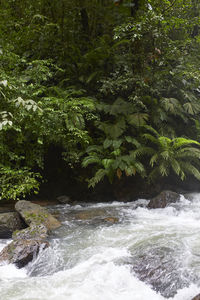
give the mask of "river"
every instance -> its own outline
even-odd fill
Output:
[[[95,204],[91,203],[73,206],[65,205],[58,205],[48,209],[58,215],[63,225],[50,236],[50,247],[39,254],[40,255],[26,267],[20,270],[11,265],[0,266],[0,299],[5,300],[112,300],[162,300],[166,299],[175,300],[191,300],[196,294],[200,293],[200,194],[191,194],[186,197],[182,196],[180,201],[164,209],[158,209],[150,210],[146,208],[149,200],[141,199],[135,202],[125,203],[116,202]],[[0,240],[0,249],[4,247],[10,240]]]

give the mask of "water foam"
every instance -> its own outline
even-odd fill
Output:
[[[164,209],[150,210],[146,208],[148,201],[142,199],[134,203],[119,203],[115,202],[107,204],[103,203],[75,207],[63,206],[59,208],[67,219],[63,221],[63,228],[57,231],[58,237],[51,241],[51,246],[47,251],[40,254],[38,258],[25,269],[18,270],[14,266],[8,265],[0,267],[0,294],[2,300],[80,300],[144,300],[148,299],[157,300],[163,300],[168,298],[155,291],[150,283],[139,280],[139,275],[134,271],[133,266],[135,262],[144,263],[146,267],[153,267],[152,274],[156,274],[156,270],[161,267],[160,280],[164,273],[166,281],[175,268],[182,284],[173,291],[173,296],[168,300],[190,300],[200,292],[200,281],[199,277],[200,271],[200,258],[199,254],[200,244],[200,195],[196,194],[187,199],[182,196],[180,202]],[[100,209],[105,208],[109,215],[120,218],[118,223],[108,225],[104,223],[96,225],[87,220],[80,221],[67,218],[69,212],[89,209]],[[4,246],[6,242],[1,242],[0,248]],[[196,276],[194,281],[192,274]]]

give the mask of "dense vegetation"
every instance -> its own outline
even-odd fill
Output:
[[[0,187],[1,199],[16,199],[39,189],[45,165],[44,158],[51,146],[59,147],[63,161],[63,169],[71,168],[73,173],[79,170],[79,180],[88,181],[89,186],[93,187],[106,176],[111,182],[115,178],[119,179],[123,176],[139,175],[150,182],[154,181],[161,176],[167,176],[173,172],[183,180],[190,173],[200,180],[200,120],[200,4],[198,0],[76,0],[72,1],[68,0],[1,0],[0,21],[0,162]]]

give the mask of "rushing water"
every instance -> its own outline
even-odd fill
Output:
[[[180,202],[163,209],[150,210],[146,208],[148,200],[140,200],[131,203],[85,204],[75,206],[59,205],[50,209],[60,216],[63,226],[53,233],[50,239],[50,247],[39,254],[36,260],[32,262],[24,269],[18,269],[11,265],[0,266],[0,299],[5,300],[101,300],[162,300],[166,299],[175,300],[191,300],[196,294],[200,293],[200,194],[193,194],[186,198],[182,196]],[[0,240],[0,248],[10,241]]]

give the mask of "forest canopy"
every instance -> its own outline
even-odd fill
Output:
[[[105,177],[111,182],[124,176],[140,176],[150,183],[161,177],[167,177],[172,173],[184,180],[188,174],[200,179],[200,10],[200,2],[195,0],[61,0],[0,0],[0,166],[0,199],[19,199],[34,191],[38,192],[40,183],[45,179],[45,158],[51,146],[59,150],[59,154],[63,162],[63,170],[72,174],[79,174],[76,180],[88,182],[89,187],[93,187]]]

